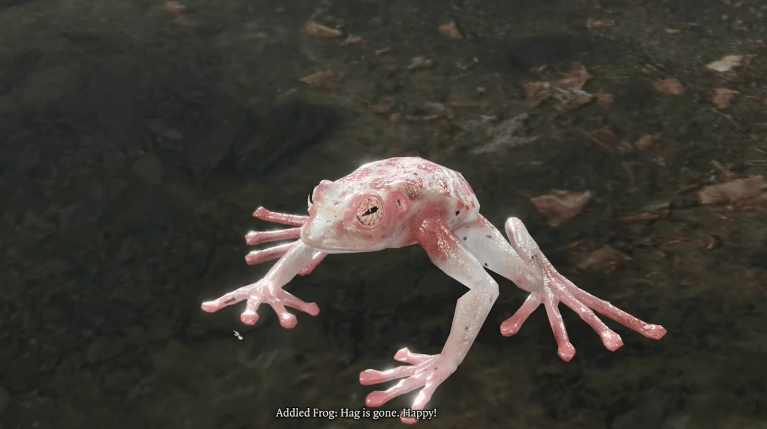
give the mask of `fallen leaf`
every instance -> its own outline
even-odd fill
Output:
[[[549,86],[547,83],[538,81],[539,82],[527,82],[522,85],[526,95],[526,102],[529,107],[534,108],[539,106],[540,104],[551,96],[550,92],[547,90]]]
[[[599,28],[612,26],[615,23],[612,21],[604,20],[593,18],[589,18],[586,23],[586,28]]]
[[[712,95],[712,102],[717,109],[724,109],[728,107],[736,94],[740,93],[737,91],[725,88],[715,88]]]
[[[622,252],[608,245],[606,245],[590,253],[582,262],[577,265],[577,268],[582,271],[594,273],[600,273],[605,274],[614,271],[617,267],[626,263],[632,259],[629,256]]]
[[[394,103],[384,103],[374,104],[369,102],[365,104],[368,110],[375,114],[386,114],[391,112]]]
[[[592,141],[597,144],[609,150],[613,150],[616,148],[618,141],[616,134],[612,131],[606,128],[602,128],[593,131],[589,136]]]
[[[679,34],[682,32],[678,29],[672,28],[668,28],[668,27],[663,30],[668,34],[673,35]]]
[[[336,29],[328,27],[317,22],[311,20],[306,22],[302,28],[302,31],[306,34],[314,37],[323,38],[340,38],[343,34],[342,32]]]
[[[583,64],[576,62],[568,62],[560,65],[557,70],[552,72],[548,67],[540,67],[532,71],[542,76],[547,75],[548,79],[544,81],[528,82],[523,84],[526,96],[526,101],[529,107],[537,107],[547,99],[552,98],[558,100],[554,107],[558,112],[567,112],[575,110],[593,101],[595,96],[581,89],[587,80],[591,77]]]
[[[164,8],[166,12],[176,15],[181,15],[193,13],[198,10],[194,8],[191,8],[179,2],[175,1],[170,1],[165,3]]]
[[[702,246],[708,250],[713,250],[720,247],[723,243],[722,238],[716,235],[712,234],[702,241]]]
[[[341,40],[341,45],[366,45],[367,41],[363,38],[360,36],[353,35],[349,34],[342,42]]]
[[[619,216],[619,222],[624,224],[654,220],[666,218],[670,212],[670,203],[666,202],[662,202],[647,206],[636,211]]]
[[[653,135],[649,134],[645,134],[639,138],[635,144],[636,148],[640,150],[649,150],[656,146],[656,145],[660,139],[658,136]]]
[[[570,92],[557,94],[555,97],[559,102],[553,106],[555,110],[561,113],[574,111],[592,102],[594,99],[593,95],[581,90],[575,90]]]
[[[661,93],[673,95],[682,95],[685,91],[685,89],[681,83],[675,78],[669,78],[667,79],[660,79],[653,82],[654,89]]]
[[[552,190],[550,193],[531,198],[531,202],[539,212],[543,214],[547,219],[550,226],[556,227],[579,214],[590,199],[592,194],[588,191],[582,192],[572,192],[564,190]]]
[[[567,90],[572,90],[581,89],[588,79],[591,77],[586,68],[582,63],[576,62],[567,62],[563,69],[558,71],[560,77],[553,83],[556,87]]]
[[[730,180],[735,180],[736,176],[734,172],[731,170],[732,164],[728,164],[727,167],[716,160],[712,160],[711,163],[714,168],[721,174],[720,181],[725,182],[732,181]]]
[[[409,70],[419,70],[426,69],[430,68],[434,66],[434,60],[430,59],[423,56],[418,56],[411,59],[409,64],[407,68]]]
[[[473,107],[478,108],[482,110],[486,110],[490,107],[489,103],[485,101],[465,100],[453,100],[449,102],[451,107],[461,108],[468,107]]]
[[[335,71],[329,70],[319,71],[299,79],[299,81],[305,84],[312,89],[326,91],[335,91],[339,89],[341,75]]]
[[[456,24],[454,21],[450,21],[439,26],[438,31],[444,36],[450,39],[457,40],[463,39],[462,35],[458,29]]]
[[[756,199],[761,196],[767,187],[764,177],[760,175],[755,175],[747,178],[734,180],[724,183],[708,186],[699,191],[698,195],[701,203],[705,205],[746,203]]]
[[[613,94],[605,93],[597,93],[596,95],[595,93],[596,101],[596,105],[602,108],[609,108],[612,104],[614,100],[614,98]]]
[[[742,65],[746,56],[742,55],[736,55],[727,55],[721,58],[706,65],[708,69],[719,72],[726,72],[731,70]]]

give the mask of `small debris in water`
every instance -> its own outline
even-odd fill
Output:
[[[590,199],[592,194],[588,191],[580,192],[574,192],[563,190],[553,190],[546,194],[531,198],[531,202],[539,212],[546,217],[550,226],[556,227],[571,219],[581,212]]]
[[[675,78],[670,78],[666,79],[660,79],[653,82],[653,86],[656,91],[666,94],[673,95],[680,95],[684,94],[685,90],[684,86]]]
[[[340,89],[340,81],[341,75],[337,72],[330,70],[326,70],[324,71],[319,71],[299,79],[299,81],[305,84],[310,88],[316,90],[327,91],[331,92]]]
[[[712,102],[717,109],[724,109],[730,106],[733,99],[740,92],[726,88],[715,88],[712,95]]]
[[[709,70],[720,72],[727,72],[732,70],[743,65],[747,65],[750,61],[750,57],[743,55],[739,55],[732,54],[723,57],[706,65]]]
[[[463,36],[458,29],[456,24],[454,21],[450,21],[439,26],[438,31],[444,36],[450,39],[457,40],[463,39]]]
[[[343,33],[339,30],[332,28],[326,26],[312,20],[306,22],[302,28],[303,33],[314,37],[331,39],[334,38],[338,38],[342,37]]]

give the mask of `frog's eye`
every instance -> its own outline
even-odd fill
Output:
[[[359,202],[357,210],[357,218],[362,225],[367,226],[372,226],[378,223],[383,216],[383,207],[381,203],[377,198],[368,197]]]

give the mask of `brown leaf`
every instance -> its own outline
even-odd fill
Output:
[[[662,202],[647,206],[637,211],[620,216],[619,217],[619,222],[623,224],[647,221],[666,218],[670,212],[670,203],[666,202]]]
[[[471,107],[478,108],[482,110],[487,110],[490,106],[488,102],[484,101],[468,100],[459,99],[457,100],[450,100],[450,106],[458,108]]]
[[[368,110],[375,114],[387,114],[391,112],[394,103],[383,103],[375,104],[367,102],[365,105]]]
[[[554,109],[559,112],[572,112],[588,104],[594,100],[594,96],[581,90],[577,90],[569,93],[565,96],[565,94],[560,94],[559,103],[554,105]]]
[[[760,175],[755,175],[747,178],[734,180],[729,182],[708,186],[699,191],[698,195],[701,203],[705,205],[726,204],[746,203],[761,196],[764,191],[767,187],[764,177]]]
[[[701,241],[704,248],[708,250],[713,250],[720,247],[723,243],[722,238],[717,235],[711,234],[705,239]]]
[[[544,101],[549,98],[551,94],[546,90],[546,84],[543,82],[527,82],[523,84],[523,89],[525,90],[526,98],[526,102],[528,106],[533,108],[537,107]]]
[[[411,59],[409,64],[407,67],[408,70],[420,70],[432,68],[434,66],[434,62],[432,59],[422,56],[418,56]]]
[[[614,271],[617,267],[626,263],[632,259],[629,256],[622,252],[608,245],[606,245],[590,253],[582,262],[578,264],[577,268],[586,272],[605,274]]]
[[[581,89],[588,79],[591,77],[584,65],[578,62],[570,62],[565,64],[564,69],[558,71],[559,79],[552,83],[557,87],[566,90],[574,90]]]
[[[593,18],[589,18],[586,23],[586,28],[596,28],[609,27],[613,25],[615,23],[612,21]]]
[[[665,94],[676,95],[682,95],[685,91],[685,89],[681,83],[675,78],[670,78],[666,79],[660,79],[653,82],[654,89],[660,92]]]
[[[617,137],[614,132],[606,128],[602,128],[593,131],[590,135],[590,139],[595,143],[609,150],[614,150],[618,143]]]
[[[645,134],[639,138],[635,144],[636,148],[644,151],[649,150],[655,147],[659,141],[659,137],[654,135],[649,134]]]
[[[167,1],[164,6],[164,10],[169,13],[175,15],[180,15],[189,14],[193,13],[197,11],[197,9],[186,6],[179,2],[175,1]]]
[[[613,94],[607,93],[597,93],[596,95],[595,93],[596,101],[596,105],[602,108],[609,108],[613,102],[614,98]]]
[[[712,102],[717,109],[724,109],[728,107],[736,94],[740,93],[737,91],[725,88],[715,88],[712,95]]]
[[[324,91],[337,91],[340,87],[340,81],[341,75],[337,72],[330,70],[326,70],[324,71],[319,71],[299,79],[299,81],[305,84],[312,89]]]
[[[342,32],[336,29],[328,27],[319,23],[311,20],[306,22],[302,28],[302,32],[306,34],[314,37],[323,38],[340,38],[343,34]]]
[[[531,198],[531,202],[536,208],[541,213],[546,217],[550,226],[557,227],[580,213],[591,197],[590,191],[580,192],[572,192],[564,190],[552,190],[550,193]]]
[[[353,35],[349,34],[342,42],[341,40],[341,45],[363,45],[361,46],[367,45],[367,41],[363,38],[360,36]]]
[[[439,26],[438,31],[444,36],[450,39],[457,40],[463,39],[462,35],[458,29],[456,24],[454,21],[450,21]]]

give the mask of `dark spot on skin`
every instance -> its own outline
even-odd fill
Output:
[[[469,326],[465,326],[465,330],[468,330],[469,328]]]
[[[490,235],[486,235],[487,238],[492,238],[492,236]]]
[[[466,241],[467,239],[467,237],[463,237],[463,240]]]
[[[414,173],[415,176],[418,176],[418,173]]]
[[[486,267],[489,265],[486,263],[484,263],[484,266]]]
[[[455,211],[455,214],[456,216],[460,214],[460,211]]]

